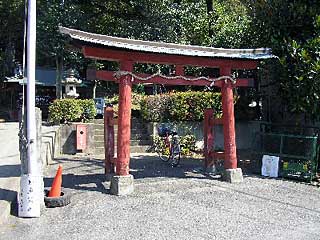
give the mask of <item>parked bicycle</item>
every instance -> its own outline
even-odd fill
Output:
[[[181,156],[181,152],[180,139],[176,131],[172,130],[168,127],[160,126],[158,129],[159,138],[156,139],[155,146],[155,150],[158,154],[161,160],[165,162],[170,162],[173,167],[175,167],[179,164]]]

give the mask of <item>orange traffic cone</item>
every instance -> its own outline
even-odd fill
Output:
[[[48,195],[48,197],[60,197],[61,193],[62,177],[62,167],[63,166],[59,165],[56,175],[53,181],[51,189]]]

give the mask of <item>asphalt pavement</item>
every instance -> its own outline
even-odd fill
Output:
[[[46,174],[45,185],[49,187],[59,164],[63,165],[63,184],[66,193],[72,194],[71,205],[59,208],[43,208],[41,218],[23,219],[12,216],[0,227],[0,239],[46,240],[79,239],[217,239],[273,239],[289,239],[320,240],[320,195],[319,188],[308,184],[280,179],[263,178],[256,175],[245,175],[243,184],[231,184],[221,181],[218,177],[204,175],[201,171],[202,163],[196,159],[183,159],[180,166],[173,168],[166,163],[162,162],[154,155],[131,155],[131,172],[135,179],[135,192],[128,196],[114,196],[109,194],[109,182],[105,181],[102,158],[83,155],[77,156],[65,156],[57,159]]]

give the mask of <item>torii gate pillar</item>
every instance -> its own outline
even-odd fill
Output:
[[[234,108],[233,83],[229,81],[226,81],[222,83],[221,91],[222,95],[223,124],[224,140],[224,145],[225,157],[224,166],[225,170],[224,177],[225,181],[233,183],[243,182],[242,168],[237,168],[236,142],[235,133],[235,129]],[[220,75],[225,76],[231,76],[231,68],[227,67],[220,68]]]
[[[111,183],[110,188],[111,194],[118,195],[125,195],[129,194],[133,192],[133,176],[129,174],[130,150],[130,140],[131,118],[131,100],[132,80],[130,76],[126,75],[120,77],[119,84],[119,100],[118,123],[117,152],[116,171],[116,175],[111,179]],[[133,62],[126,61],[122,61],[120,64],[120,70],[124,71],[133,72]]]

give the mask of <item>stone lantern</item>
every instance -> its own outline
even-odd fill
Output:
[[[76,91],[76,86],[79,86],[82,82],[82,80],[77,78],[76,75],[76,71],[73,69],[68,69],[70,70],[66,71],[66,76],[62,81],[62,82],[65,86],[65,92],[64,97],[67,98],[75,98],[79,97],[79,95]]]

